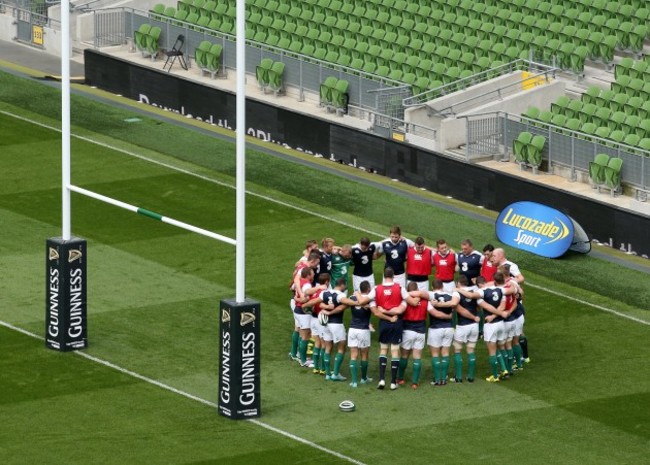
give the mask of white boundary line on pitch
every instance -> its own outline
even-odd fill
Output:
[[[85,137],[72,134],[73,137],[143,160],[160,166],[210,182],[231,189],[235,189],[235,186],[185,169],[119,148]],[[333,218],[312,211],[271,197],[246,190],[246,193],[253,196],[323,219],[370,234],[380,237],[384,237],[382,234]],[[603,306],[569,296],[547,288],[527,282],[526,284],[537,289],[565,298],[638,323],[650,326],[650,322]],[[0,110],[0,113],[16,118],[23,121],[56,131],[61,132],[58,128],[51,126],[8,112]]]
[[[175,388],[171,386],[140,374],[99,358],[80,351],[74,351],[73,353],[79,356],[137,379],[153,385],[202,404],[217,409],[218,405],[210,401]],[[288,438],[326,453],[356,465],[366,465],[365,463],[319,445],[303,438],[277,428],[258,420],[251,419],[246,421],[253,423],[268,430],[282,435]],[[44,338],[36,334],[1,320],[0,325],[9,329],[38,340],[44,341]]]

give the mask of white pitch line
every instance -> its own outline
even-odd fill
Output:
[[[606,307],[566,295],[556,291],[548,289],[544,287],[526,282],[525,283],[526,285],[543,291],[557,296],[583,304],[620,317],[629,319],[629,320],[645,325],[650,326],[650,322]]]
[[[81,351],[73,351],[74,354],[137,379],[197,402],[216,409],[218,405],[210,401],[178,389],[110,362],[88,354]],[[366,465],[365,463],[330,449],[324,447],[301,437],[280,429],[258,420],[256,419],[244,420],[286,437],[356,465]],[[4,321],[0,320],[0,325],[9,329],[38,340],[44,341],[43,337]]]
[[[72,134],[72,136],[77,138],[151,163],[228,188],[235,189],[235,186],[191,171],[119,148],[113,147],[107,144],[85,137]],[[246,190],[247,194],[317,217],[332,222],[380,237],[385,235],[339,220],[331,218],[304,208],[260,194]],[[541,286],[535,285],[527,281],[526,284],[535,288],[597,309],[638,323],[650,326],[650,322],[621,312],[586,301],[575,298]],[[0,113],[16,118],[23,121],[56,131],[61,132],[58,128],[51,126],[8,112],[0,110]]]

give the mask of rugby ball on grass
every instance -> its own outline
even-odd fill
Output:
[[[318,315],[318,319],[319,323],[323,326],[326,326],[328,323],[328,315],[322,312],[321,311]]]
[[[355,405],[352,401],[348,400],[343,400],[339,405],[339,409],[344,412],[351,412],[355,411],[356,407]]]

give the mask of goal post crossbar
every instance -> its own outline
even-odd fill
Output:
[[[189,224],[181,221],[170,218],[152,211],[129,204],[91,191],[74,185],[68,185],[67,188],[71,191],[127,210],[189,231],[223,242],[233,245],[237,245],[236,240]]]

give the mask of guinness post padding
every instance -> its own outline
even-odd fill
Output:
[[[218,411],[220,415],[233,419],[255,418],[261,416],[260,377],[260,304],[256,301],[247,299],[238,303],[233,300],[220,300],[220,353],[219,376],[219,392]]]
[[[48,348],[63,351],[79,350],[87,347],[87,266],[87,245],[85,240],[74,237],[66,241],[59,237],[47,239],[46,246],[46,300],[45,341]]]

